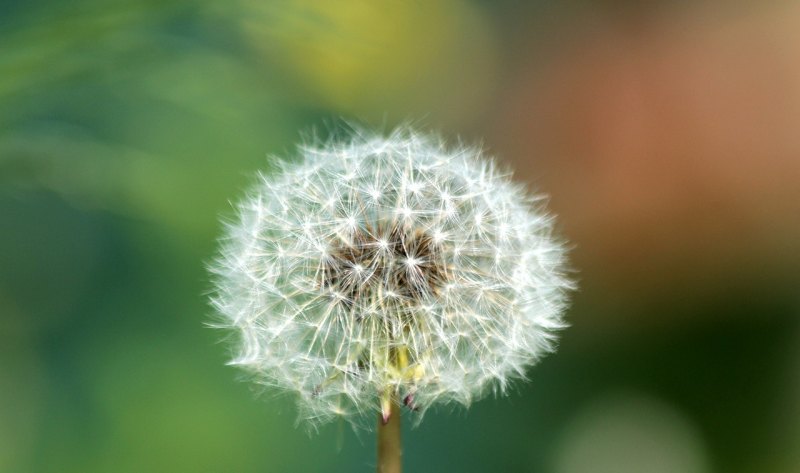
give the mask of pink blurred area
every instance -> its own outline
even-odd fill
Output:
[[[800,18],[800,2],[766,3],[745,8],[711,2],[704,5],[621,13],[596,9],[561,29],[546,49],[521,69],[505,92],[489,141],[496,152],[512,163],[518,175],[552,195],[552,207],[561,217],[566,234],[576,245],[573,261],[586,279],[594,281],[586,290],[613,291],[624,297],[663,297],[674,299],[745,286],[781,284],[800,268]]]

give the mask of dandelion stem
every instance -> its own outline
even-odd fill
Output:
[[[401,458],[402,453],[401,444],[401,428],[400,409],[395,399],[391,400],[388,418],[384,413],[379,414],[378,425],[378,430],[377,473],[401,473],[402,469]]]

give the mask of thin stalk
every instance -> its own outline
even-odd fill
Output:
[[[402,469],[401,458],[402,453],[401,444],[401,427],[400,408],[393,398],[390,403],[390,407],[387,418],[384,413],[379,414],[378,424],[377,473],[401,473]]]

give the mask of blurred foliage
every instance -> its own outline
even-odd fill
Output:
[[[488,98],[496,65],[494,38],[488,21],[469,3],[453,0],[429,2],[376,2],[368,0],[344,0],[336,2],[321,2],[310,0],[282,0],[274,2],[242,0],[238,21],[246,37],[267,60],[276,61],[301,82],[301,91],[309,95],[308,100],[360,117],[378,119],[389,110],[401,114],[420,114],[432,109],[445,109],[449,120],[474,113]]]
[[[548,3],[372,0],[315,1],[301,0],[210,2],[108,0],[38,1],[0,4],[0,471],[17,472],[251,472],[372,471],[373,437],[334,424],[311,436],[295,425],[293,402],[269,390],[256,397],[225,363],[227,352],[221,334],[202,326],[208,318],[206,262],[212,257],[221,217],[230,217],[230,200],[238,198],[259,170],[270,172],[275,154],[289,160],[302,132],[317,127],[324,136],[342,116],[382,128],[410,118],[449,131],[466,130],[469,137],[491,133],[510,144],[522,141],[524,132],[506,132],[501,104],[520,101],[520,94],[502,95],[518,80],[519,64],[559,55],[576,10],[591,16],[591,7],[571,2],[562,11]],[[798,472],[800,330],[796,292],[756,285],[750,291],[704,292],[650,299],[634,307],[626,306],[624,285],[610,292],[590,279],[583,281],[560,352],[537,367],[509,398],[478,403],[469,412],[440,410],[405,435],[407,471],[530,471],[564,473],[612,471]],[[615,313],[639,313],[620,324]],[[587,274],[603,274],[604,267],[589,268]],[[676,269],[689,278],[694,267]],[[591,247],[590,237],[575,244]]]

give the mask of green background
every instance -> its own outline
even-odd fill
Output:
[[[224,364],[229,353],[222,334],[203,325],[210,320],[208,263],[214,256],[220,223],[259,170],[270,173],[277,159],[295,159],[294,146],[313,134],[327,136],[348,122],[385,130],[404,122],[485,147],[533,189],[549,194],[579,282],[558,353],[540,363],[505,398],[481,400],[470,408],[434,408],[415,429],[406,421],[404,459],[408,472],[662,473],[800,472],[800,292],[800,10],[794,2],[582,2],[430,0],[45,1],[0,2],[0,472],[372,472],[375,463],[373,435],[334,423],[311,435],[297,424],[292,397],[255,390]]]

